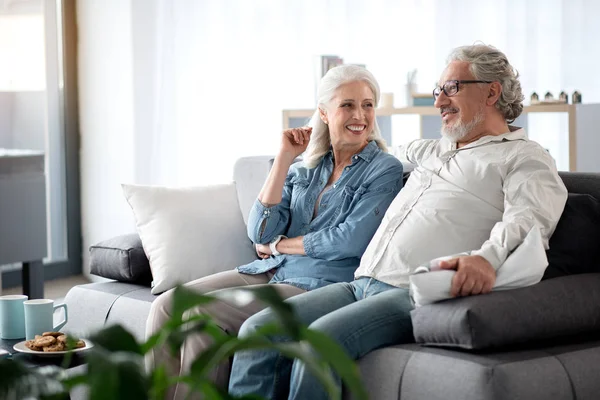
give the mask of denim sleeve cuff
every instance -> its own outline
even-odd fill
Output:
[[[265,239],[262,235],[267,228],[271,214],[276,206],[272,207],[266,207],[258,200],[256,200],[253,205],[253,206],[249,215],[247,226],[247,231],[250,239],[255,243],[263,243]]]
[[[272,209],[277,206],[268,207],[264,205],[257,199],[255,202],[254,206],[256,214],[259,220],[263,218],[269,218],[272,210]]]
[[[314,242],[314,233],[309,233],[303,236],[303,244],[306,255],[312,258],[318,258],[315,253]]]

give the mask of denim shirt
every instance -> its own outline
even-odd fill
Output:
[[[393,156],[382,151],[372,140],[361,152],[353,156],[351,165],[346,167],[338,181],[322,194],[318,208],[317,216],[313,219],[316,201],[327,184],[333,171],[333,152],[329,150],[315,168],[309,169],[301,162],[291,166],[283,188],[282,201],[273,207],[266,207],[256,200],[250,212],[247,228],[249,237],[254,243],[267,244],[279,234],[291,238],[302,236],[305,255],[292,255],[286,254],[258,260],[238,268],[239,273],[258,274],[277,268],[270,283],[287,283],[305,290],[311,290],[333,283],[353,280],[353,275],[360,262],[360,258],[377,229],[388,207],[401,188],[403,171],[401,162]]]

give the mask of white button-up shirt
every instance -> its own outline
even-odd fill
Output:
[[[428,264],[431,259],[463,253],[482,256],[497,270],[507,257],[524,239],[535,224],[539,227],[545,247],[559,220],[567,200],[567,190],[557,172],[554,160],[538,143],[528,140],[523,128],[497,136],[487,136],[460,148],[445,138],[434,140],[417,140],[394,150],[396,156],[417,166],[412,172],[406,184],[389,207],[376,233],[365,251],[354,277],[372,277],[397,287],[408,287],[410,274],[420,265]]]

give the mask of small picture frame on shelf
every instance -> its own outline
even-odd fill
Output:
[[[341,57],[334,55],[322,55],[321,58],[321,78],[332,68],[343,64],[343,60]]]

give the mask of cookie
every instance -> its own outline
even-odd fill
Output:
[[[42,351],[42,348],[34,345],[34,340],[29,340],[25,342],[25,346],[31,350],[36,351]]]
[[[35,339],[26,341],[25,346],[31,350],[43,352],[55,352],[68,350],[67,342],[70,340],[66,335],[60,332],[44,332],[42,336],[36,334]],[[74,338],[73,337],[74,349],[78,349],[86,347],[85,341]]]
[[[62,343],[58,342],[53,345],[44,347],[43,350],[45,352],[51,352],[64,351],[65,349],[65,345]]]
[[[33,344],[37,347],[44,347],[49,346],[54,344],[57,340],[55,337],[51,336],[43,336],[38,339],[35,339]]]
[[[41,336],[50,336],[57,337],[65,334],[61,332],[45,332],[41,334],[43,335]]]

